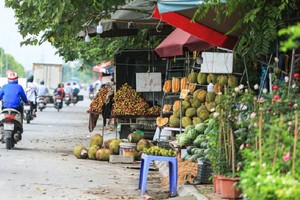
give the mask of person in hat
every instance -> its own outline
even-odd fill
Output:
[[[25,104],[29,104],[24,90],[21,85],[18,84],[18,76],[16,72],[10,71],[7,73],[8,83],[4,85],[3,86],[0,91],[0,100],[2,100],[2,109],[9,108],[15,109],[19,111],[23,117],[23,107],[21,103],[20,98]]]

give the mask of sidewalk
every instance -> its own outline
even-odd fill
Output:
[[[167,165],[162,163],[156,162],[154,168],[157,167],[158,171],[153,170],[149,170],[147,185],[147,193],[143,197],[147,200],[156,200],[161,199],[161,200],[165,199],[172,200],[221,200],[220,195],[213,193],[212,189],[212,185],[188,185],[178,186],[177,193],[178,191],[178,197],[169,197],[169,190],[168,186],[162,186],[161,182],[164,177],[168,176],[168,169]],[[116,131],[110,127],[105,130],[105,139],[113,138],[116,137]],[[138,180],[139,170],[135,170],[135,175],[137,175],[137,182]]]

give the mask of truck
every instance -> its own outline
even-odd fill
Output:
[[[58,84],[58,83],[62,83],[63,71],[62,64],[41,63],[40,63],[33,63],[33,74],[34,82],[38,83],[38,84],[43,80],[48,89],[50,94],[53,94],[54,89],[57,88]]]

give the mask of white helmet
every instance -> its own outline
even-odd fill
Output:
[[[9,81],[13,81],[18,79],[18,76],[16,72],[11,71],[9,72],[8,72],[7,76]]]

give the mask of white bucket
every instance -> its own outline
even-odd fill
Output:
[[[119,151],[119,155],[128,156],[134,156],[134,155],[136,151],[136,143],[120,143],[119,148],[120,146]]]

